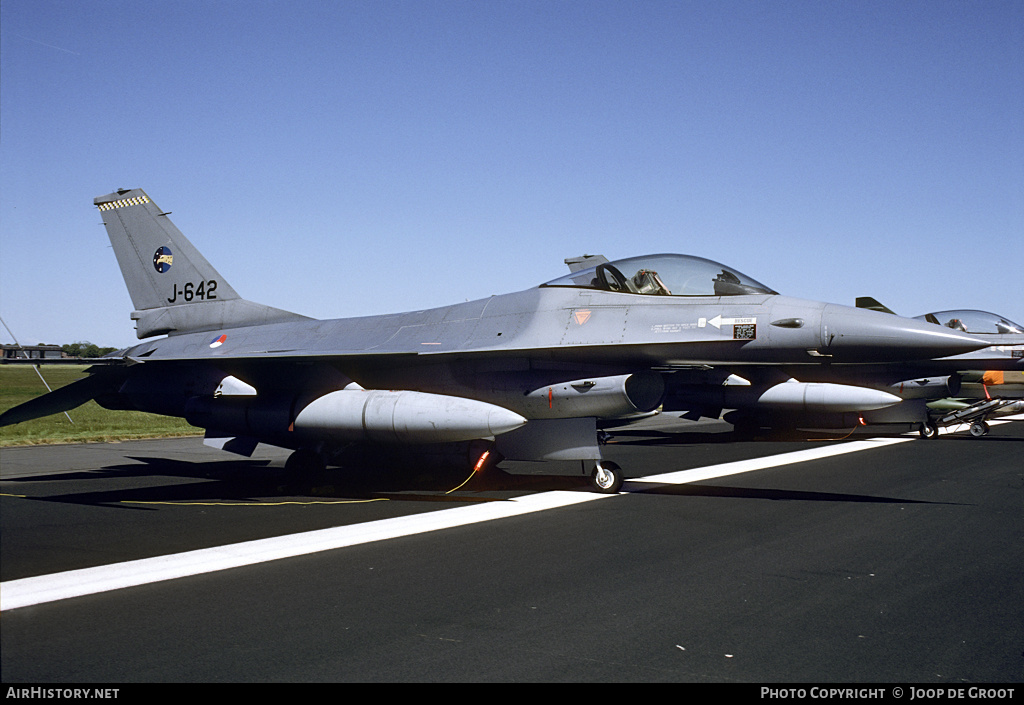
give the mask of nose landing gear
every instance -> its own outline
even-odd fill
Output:
[[[597,462],[591,474],[591,483],[594,489],[599,492],[609,494],[613,494],[619,492],[622,486],[624,479],[624,475],[620,467],[616,463],[602,460]]]

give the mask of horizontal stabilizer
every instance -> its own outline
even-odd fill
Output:
[[[0,415],[0,427],[11,425],[71,410],[103,394],[114,391],[120,378],[99,374],[84,378],[15,407]]]
[[[236,436],[232,434],[208,429],[205,434],[204,445],[247,457],[251,457],[259,441],[256,437]]]
[[[308,317],[241,299],[171,306],[132,312],[131,317],[136,323],[136,334],[139,339],[160,335],[210,331],[299,320],[308,320]]]

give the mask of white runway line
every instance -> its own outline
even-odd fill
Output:
[[[909,437],[876,438],[810,449],[699,468],[626,480],[625,486],[635,483],[666,485],[690,483],[725,476],[796,463],[820,459],[915,440]]]
[[[616,496],[582,492],[556,491],[496,502],[307,532],[107,565],[9,581],[0,584],[0,611],[184,577],[390,539],[516,516]]]
[[[501,501],[245,542],[223,546],[9,581],[0,584],[0,612],[54,601],[320,552],[532,513],[617,496],[585,492],[554,491]],[[655,485],[682,484],[841,455],[910,441],[912,437],[861,440],[764,457],[627,480],[625,486],[641,491]],[[1024,419],[1022,415],[999,420],[1004,421]]]

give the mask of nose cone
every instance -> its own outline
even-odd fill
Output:
[[[825,306],[822,314],[820,354],[857,362],[898,361],[940,358],[966,353],[986,347],[989,343],[935,324],[880,312],[830,304]]]

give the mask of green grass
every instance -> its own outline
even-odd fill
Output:
[[[132,411],[108,411],[92,401],[68,412],[73,423],[62,413],[0,428],[0,446],[63,443],[102,442],[159,437],[200,435],[203,431],[188,424],[182,419]],[[46,393],[46,389],[33,368],[25,365],[0,365],[0,412]],[[85,366],[43,365],[40,371],[53,390],[85,376]]]

